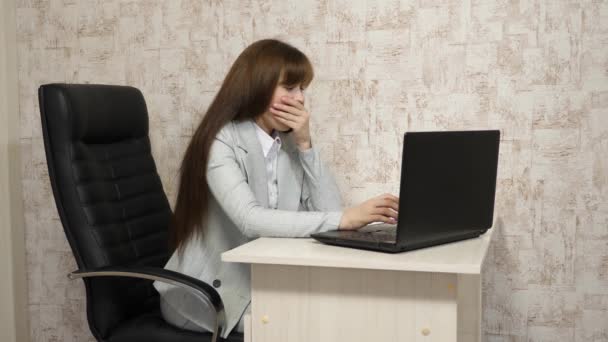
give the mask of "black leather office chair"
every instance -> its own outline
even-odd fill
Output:
[[[148,113],[142,93],[137,88],[121,86],[61,84],[50,84],[39,87],[39,99],[46,156],[55,201],[64,230],[79,268],[68,276],[72,279],[83,278],[85,284],[89,327],[98,341],[119,342],[216,341],[224,328],[225,316],[222,300],[213,287],[197,279],[162,268],[168,260],[168,227],[171,211],[152,157],[148,135]],[[217,314],[217,323],[214,334],[188,331],[171,326],[163,320],[160,312],[158,292],[152,287],[152,280],[157,280],[186,288],[214,307]],[[243,334],[233,332],[226,341],[243,341]]]

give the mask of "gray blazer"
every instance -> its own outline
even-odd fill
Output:
[[[181,258],[175,252],[164,268],[194,277],[213,285],[223,300],[226,313],[226,328],[221,336],[225,338],[238,322],[250,301],[250,268],[248,264],[221,262],[221,253],[237,247],[258,237],[306,237],[313,233],[337,229],[342,215],[340,192],[330,172],[321,161],[318,150],[314,148],[305,152],[299,151],[290,134],[279,133],[283,143],[278,158],[278,209],[269,209],[266,167],[262,149],[252,120],[230,122],[219,132],[211,147],[207,170],[207,179],[212,194],[203,237],[199,234],[187,241]],[[185,291],[167,284],[156,282],[155,286],[161,296],[162,303],[197,325],[209,330],[214,326],[215,318],[199,300]]]

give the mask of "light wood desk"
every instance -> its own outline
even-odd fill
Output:
[[[261,238],[222,254],[223,262],[252,263],[252,309],[246,339],[253,342],[372,341],[479,342],[481,338],[481,271],[494,229],[477,238],[398,254],[389,254],[325,245],[311,239]]]

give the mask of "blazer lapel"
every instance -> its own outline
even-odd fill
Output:
[[[257,137],[253,120],[249,119],[235,122],[236,130],[239,136],[238,147],[246,151],[245,166],[247,173],[250,187],[259,203],[264,207],[268,208],[268,197],[267,178],[265,162],[261,145]]]

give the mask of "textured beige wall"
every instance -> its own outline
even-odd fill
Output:
[[[136,0],[132,1],[18,0],[18,37],[23,185],[26,195],[29,302],[32,341],[82,341],[90,339],[84,312],[83,289],[80,282],[69,282],[65,275],[76,267],[55,211],[45,163],[35,89],[42,83],[54,81],[128,84],[141,88],[148,102],[154,154],[169,197],[175,197],[177,167],[187,141],[232,61],[247,44],[264,37],[279,37],[303,49],[312,58],[318,75],[307,93],[315,142],[335,173],[349,205],[384,191],[397,192],[402,134],[406,130],[498,128],[503,130],[496,212],[502,223],[484,273],[484,329],[486,341],[608,341],[608,1],[527,0],[241,1]]]
[[[16,30],[15,13],[16,9],[14,0],[2,0],[0,4],[0,280],[0,341],[12,342],[25,341],[29,333],[27,326],[27,302],[23,211],[20,174],[21,164],[19,157],[20,146],[17,75]]]

